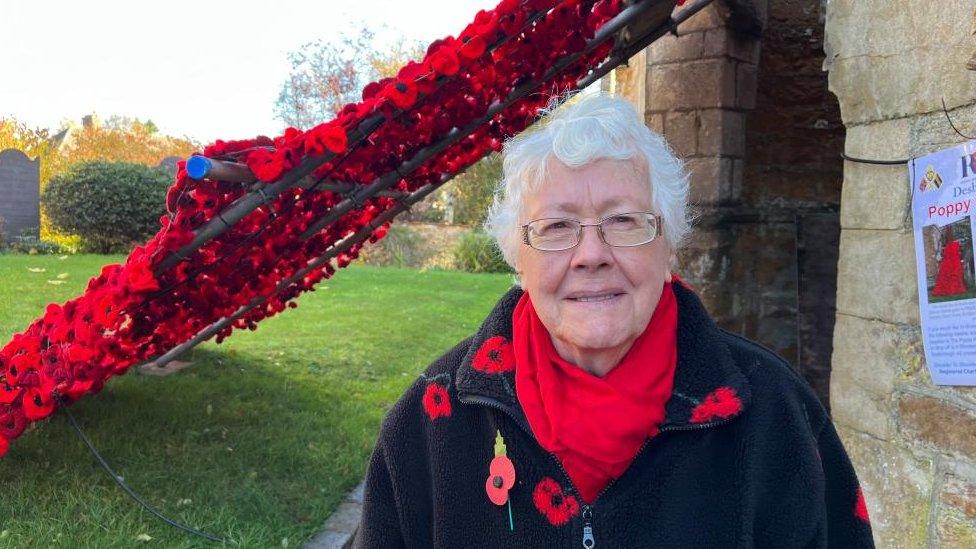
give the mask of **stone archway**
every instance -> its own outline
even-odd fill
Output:
[[[679,257],[679,270],[698,288],[708,308],[722,326],[763,343],[793,363],[828,407],[836,286],[844,130],[836,100],[827,88],[827,75],[823,70],[823,14],[820,0],[718,0],[679,28],[676,36],[663,37],[614,74],[609,87],[629,98],[645,115],[647,125],[665,136],[679,155],[685,159],[691,173],[692,199],[697,208],[696,236]]]

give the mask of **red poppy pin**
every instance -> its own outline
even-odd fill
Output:
[[[495,504],[500,506],[505,505],[508,501],[508,492],[514,484],[515,480],[515,471],[513,463],[507,456],[507,449],[503,437],[498,430],[495,441],[495,446],[494,457],[490,464],[489,476],[486,482],[486,489],[489,499]]]
[[[485,484],[487,494],[491,502],[500,506],[508,505],[510,529],[514,530],[511,508],[511,503],[509,499],[509,491],[515,484],[515,469],[513,463],[507,456],[507,448],[500,431],[496,431],[496,436],[494,450],[494,457],[490,463],[489,474]]]

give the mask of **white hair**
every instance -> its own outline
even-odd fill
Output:
[[[521,242],[520,217],[525,197],[537,191],[547,179],[547,166],[553,158],[572,170],[601,159],[630,160],[645,168],[653,212],[662,216],[664,236],[673,250],[677,250],[687,237],[691,225],[688,210],[689,183],[683,164],[674,154],[662,136],[646,128],[634,107],[625,100],[598,92],[569,101],[554,99],[542,113],[540,125],[506,141],[503,151],[503,179],[498,185],[484,228],[497,242],[507,263],[515,268],[515,258]]]

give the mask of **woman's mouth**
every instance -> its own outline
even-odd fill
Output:
[[[609,301],[623,294],[620,293],[607,293],[596,295],[582,296],[567,298],[574,302],[584,303],[596,303]]]

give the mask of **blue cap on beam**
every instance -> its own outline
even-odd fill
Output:
[[[189,177],[197,180],[205,178],[212,168],[212,161],[206,157],[197,155],[193,155],[186,161],[186,170]]]

